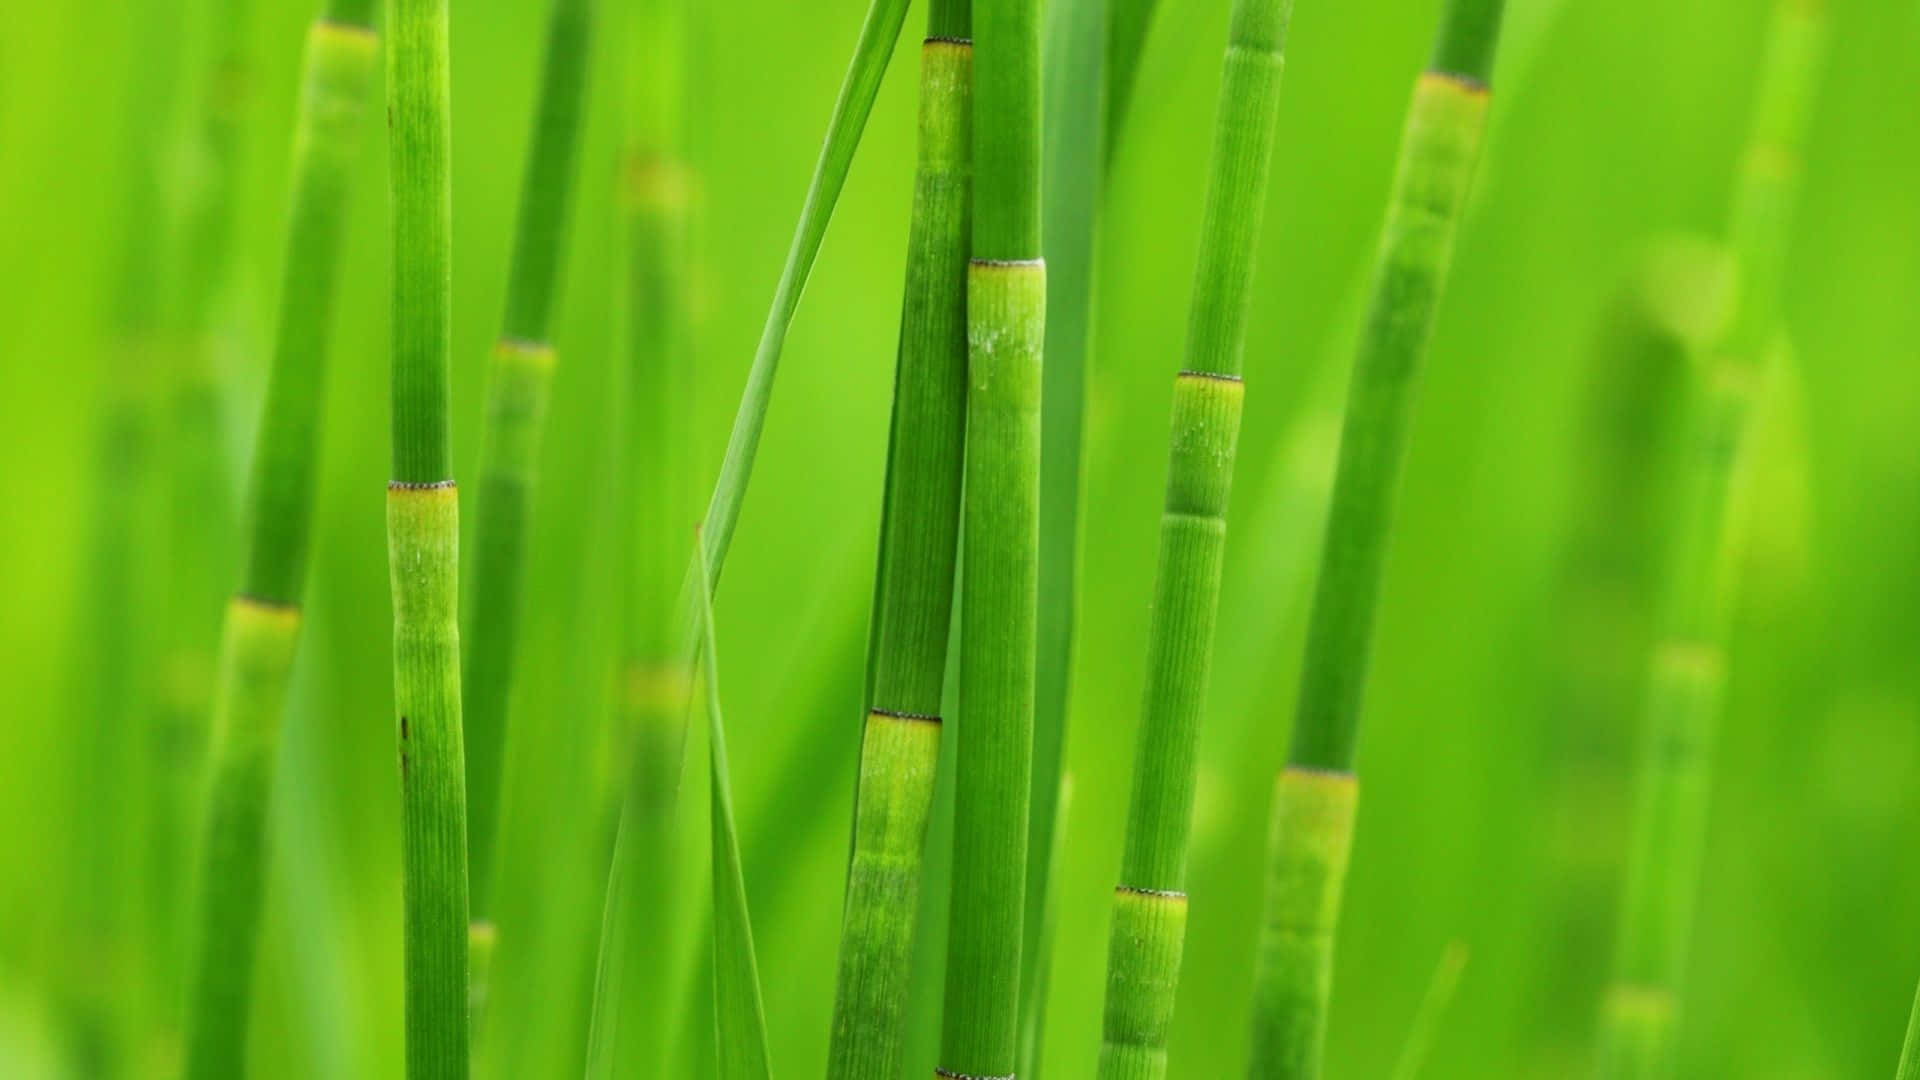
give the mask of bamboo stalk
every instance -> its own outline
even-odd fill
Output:
[[[1238,0],[1229,34],[1184,368],[1175,376],[1167,485],[1152,606],[1147,673],[1124,852],[1111,932],[1106,1007],[1099,1075],[1106,1080],[1163,1077],[1187,920],[1186,878],[1200,718],[1204,714],[1226,536],[1226,516],[1242,412],[1244,332],[1274,142],[1285,39],[1291,8],[1287,0]]]
[[[1040,388],[1045,327],[1045,268],[1040,256],[1040,11],[1035,0],[982,0],[972,9],[975,44],[974,209],[967,296],[969,363],[962,533],[966,563],[961,585],[960,726],[957,748],[953,892],[940,1073],[952,1077],[1005,1077],[1017,1064],[1035,679]]]
[[[699,556],[691,561],[675,607],[684,618],[672,625],[672,665],[663,681],[649,675],[633,685],[655,689],[685,684],[670,672],[689,670],[697,624],[696,598],[701,588],[716,592],[764,427],[781,351],[904,22],[907,0],[874,0],[868,10],[835,106],[740,402],[698,539]],[[650,861],[665,839],[681,776],[685,729],[682,711],[647,705],[661,720],[633,733],[630,766],[603,919],[590,1057],[611,1068],[612,1010],[622,1006],[621,974],[626,962],[616,954],[630,938],[621,926],[635,914],[624,909],[648,894],[627,884],[631,876],[648,874]]]
[[[491,920],[498,868],[496,850],[501,817],[500,793],[517,648],[530,517],[556,354],[551,340],[568,235],[596,16],[595,0],[555,0],[550,9],[535,121],[524,164],[517,224],[501,334],[493,354],[479,468],[472,578],[468,595],[464,679],[472,907],[472,1003],[476,1018],[484,1016],[488,973],[498,933]]]
[[[333,0],[309,31],[303,91],[293,139],[293,175],[279,320],[264,410],[257,434],[248,512],[249,533],[240,590],[227,608],[210,749],[210,788],[204,814],[187,997],[184,1075],[192,1080],[244,1076],[253,974],[268,857],[267,813],[298,632],[311,525],[312,497],[334,294],[365,107],[371,90],[377,50],[370,1]]]
[[[1479,152],[1503,0],[1452,0],[1442,22],[1431,64],[1416,83],[1393,186],[1372,300],[1353,374],[1321,564],[1310,620],[1290,757],[1278,780],[1270,845],[1266,909],[1257,953],[1251,1074],[1257,1080],[1299,1080],[1320,1077],[1341,891],[1347,869],[1357,794],[1354,751],[1414,382],[1451,262],[1453,241]]]
[[[1748,146],[1734,193],[1729,230],[1740,290],[1730,321],[1690,370],[1676,459],[1676,490],[1659,625],[1648,675],[1641,760],[1613,976],[1602,1007],[1597,1073],[1602,1077],[1658,1077],[1670,1073],[1710,803],[1713,746],[1725,683],[1726,638],[1736,595],[1744,529],[1740,511],[1755,411],[1779,328],[1777,305],[1796,201],[1800,152],[1823,47],[1824,17],[1818,2],[1783,0],[1775,7]]]
[[[1048,313],[1042,395],[1035,730],[1021,996],[1023,1014],[1021,1073],[1031,1073],[1044,1034],[1045,992],[1052,950],[1040,941],[1046,912],[1057,902],[1050,884],[1061,794],[1079,587],[1081,475],[1084,444],[1085,394],[1093,320],[1095,241],[1105,178],[1107,133],[1107,84],[1112,15],[1111,0],[1059,0],[1046,11],[1043,69],[1043,246],[1048,255]]]
[[[448,0],[396,0],[391,11],[387,74],[394,237],[392,414],[393,476],[388,495],[388,539],[394,614],[395,695],[403,817],[403,869],[406,1071],[410,1080],[465,1078],[468,1068],[468,875],[458,631],[458,496],[451,474],[450,435],[451,197],[448,27]]]
[[[144,856],[148,864],[150,939],[156,968],[154,989],[172,1010],[181,990],[182,929],[193,828],[217,667],[216,644],[222,634],[222,601],[238,558],[231,457],[225,439],[228,403],[217,362],[225,330],[222,303],[234,285],[239,197],[249,159],[248,124],[257,81],[249,35],[255,12],[254,0],[219,0],[198,6],[196,61],[184,153],[195,165],[178,190],[179,242],[169,277],[170,333],[165,409],[167,509],[162,538],[167,561],[160,597],[164,621],[152,732],[153,785]]]
[[[693,518],[693,369],[689,276],[694,175],[687,157],[687,11],[681,0],[651,0],[635,7],[627,54],[633,59],[619,197],[623,234],[620,299],[627,402],[622,524],[629,542],[623,635],[602,806],[615,835],[589,1042],[589,1076],[606,1077],[637,1069],[665,1070],[673,1047],[666,1000],[679,989],[672,984],[676,901],[686,885],[673,874],[674,818],[686,742],[686,710],[692,674],[674,619],[678,585],[692,551],[687,525]]]
[[[166,321],[161,295],[165,264],[162,238],[172,231],[162,167],[165,141],[179,103],[181,21],[174,10],[146,4],[132,23],[138,42],[122,93],[126,145],[117,167],[125,181],[105,346],[105,373],[93,445],[85,554],[76,596],[80,622],[69,686],[78,722],[69,763],[70,813],[78,832],[66,862],[58,985],[71,1059],[81,1075],[117,1076],[132,1056],[146,959],[137,946],[145,912],[128,901],[145,896],[147,864],[141,860],[152,775],[142,740],[127,738],[126,718],[141,715],[150,702],[159,562],[147,538],[164,519],[161,462],[161,420],[156,373]],[[102,799],[101,791],[123,791],[125,798]]]
[[[918,894],[940,742],[941,696],[948,653],[959,520],[966,391],[966,281],[971,145],[971,60],[966,4],[942,0],[931,5],[922,61],[918,164],[908,255],[868,669],[867,696],[827,1076],[832,1080],[893,1080],[901,1070]]]

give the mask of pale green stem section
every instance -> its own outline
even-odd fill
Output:
[[[923,47],[919,161],[909,252],[869,661],[868,710],[864,725],[828,1070],[830,1080],[894,1080],[900,1072],[906,1023],[916,910],[940,744],[940,704],[949,643],[960,501],[966,391],[965,282],[968,236],[971,46],[963,42],[930,38]]]
[[[1824,16],[1817,2],[1784,0],[1775,8],[1750,137],[1732,202],[1729,232],[1740,283],[1738,301],[1728,325],[1694,360],[1677,451],[1675,498],[1657,644],[1652,654],[1626,882],[1611,985],[1602,1006],[1596,1074],[1606,1080],[1657,1080],[1672,1074],[1679,1030],[1680,1006],[1707,834],[1716,732],[1724,694],[1728,630],[1738,592],[1754,417],[1766,384],[1768,358],[1780,331],[1777,307],[1798,190],[1799,156],[1824,46]]]
[[[267,816],[282,720],[300,622],[299,610],[242,598],[229,605],[213,730],[214,750],[202,848],[194,962],[188,988],[189,1013],[183,1075],[190,1080],[223,1080],[244,1077],[254,968],[266,871]]]
[[[171,1005],[180,989],[182,905],[201,770],[205,757],[223,604],[237,556],[231,456],[225,437],[229,398],[215,360],[229,336],[220,303],[234,283],[238,209],[248,160],[247,126],[260,73],[249,55],[255,0],[216,0],[184,7],[194,11],[199,48],[184,149],[193,165],[180,185],[180,246],[168,276],[175,323],[170,348],[166,410],[168,521],[162,538],[168,564],[162,581],[163,647],[154,707],[152,812],[144,854],[150,868],[150,942],[156,990]]]
[[[618,306],[625,408],[619,524],[626,544],[623,624],[616,692],[599,782],[600,822],[614,837],[598,955],[594,1004],[588,1036],[588,1076],[598,1078],[668,1071],[677,1035],[667,1003],[688,991],[675,983],[680,917],[697,891],[675,871],[676,812],[685,755],[691,658],[678,634],[678,590],[694,546],[694,371],[690,286],[696,176],[686,158],[688,12],[681,0],[648,0],[632,8],[626,53],[631,58],[624,152],[617,200],[621,229]]]
[[[464,1080],[468,1074],[468,905],[458,626],[458,496],[451,483],[423,487],[394,484],[388,491],[388,532],[394,615],[395,690],[403,812],[404,947],[406,980],[406,1069],[409,1080]]]
[[[293,143],[293,187],[279,329],[266,403],[256,443],[251,494],[249,547],[240,596],[228,608],[210,744],[210,791],[205,810],[187,995],[185,1076],[191,1080],[220,1080],[244,1076],[252,981],[269,853],[267,821],[303,590],[329,326],[351,180],[376,61],[377,39],[368,28],[321,19],[309,34],[306,83]]]
[[[971,1077],[1004,1077],[1016,1070],[1033,716],[1040,383],[1045,313],[1045,269],[1039,261],[989,262],[976,258],[969,269],[968,311],[970,352],[961,603],[960,724],[957,751],[953,891],[941,1064],[948,1072]]]
[[[566,250],[598,0],[553,0],[549,13],[534,125],[523,168],[513,253],[500,340],[494,352],[480,462],[464,680],[473,913],[470,947],[474,950],[471,994],[476,1033],[484,1019],[491,954],[499,933],[492,923],[494,886],[502,871],[497,858],[502,780],[507,749],[530,516],[555,358],[551,340]]]
[[[1254,1010],[1256,1017],[1250,1075],[1257,1080],[1319,1076],[1333,966],[1334,941],[1352,841],[1359,784],[1351,774],[1320,772],[1295,766],[1283,770],[1277,783],[1266,887],[1267,900],[1257,944]]]

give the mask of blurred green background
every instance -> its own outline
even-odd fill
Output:
[[[1471,959],[1424,1076],[1557,1077],[1581,1074],[1606,958],[1636,715],[1631,702],[1575,724],[1563,687],[1584,663],[1569,538],[1615,525],[1581,484],[1594,441],[1583,421],[1609,309],[1662,236],[1717,233],[1741,141],[1767,5],[1749,0],[1512,0],[1488,151],[1420,396],[1379,631],[1362,752],[1364,795],[1335,989],[1329,1073],[1385,1076],[1443,948],[1463,941]],[[1798,351],[1798,423],[1769,460],[1735,642],[1680,1066],[1682,1076],[1875,1077],[1890,1074],[1920,962],[1920,450],[1920,9],[1910,0],[1835,0],[1829,73],[1817,104],[1783,313]],[[824,1060],[912,164],[915,53],[900,49],[792,335],[717,614],[737,796],[777,1074],[814,1076]],[[7,327],[0,445],[0,1076],[68,1076],[61,1062],[61,877],[81,850],[63,819],[87,775],[70,754],[92,455],[108,363],[108,288],[130,237],[121,223],[125,76],[138,49],[126,4],[17,4],[0,39],[0,326]],[[1249,400],[1233,516],[1223,643],[1203,760],[1188,958],[1173,1041],[1173,1076],[1233,1076],[1242,1070],[1269,787],[1284,750],[1311,557],[1313,487],[1369,268],[1407,95],[1439,13],[1437,0],[1300,1],[1295,14],[1247,361]],[[265,1076],[397,1077],[401,1031],[397,781],[393,758],[383,491],[387,466],[387,267],[384,129],[369,115],[334,354],[306,633],[283,748],[255,1071]],[[1228,4],[1167,5],[1154,27],[1105,205],[1086,458],[1084,596],[1068,751],[1072,782],[1043,1076],[1091,1077],[1097,1051],[1107,919],[1129,780],[1172,376],[1179,359]],[[613,436],[612,200],[622,48],[600,49],[539,505],[511,759],[493,1076],[577,1076],[599,890],[583,782],[605,708],[618,540],[607,508]],[[711,477],[863,4],[745,1],[707,11],[700,38],[699,435]],[[457,462],[472,473],[488,349],[496,330],[545,5],[464,0],[453,4]],[[286,142],[309,3],[260,4],[239,272],[224,330],[237,489],[264,365],[285,198]],[[693,768],[686,806],[704,808]]]

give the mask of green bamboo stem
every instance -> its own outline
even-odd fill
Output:
[[[1199,724],[1205,708],[1226,536],[1226,518],[1244,397],[1242,377],[1244,333],[1273,148],[1290,4],[1285,0],[1238,0],[1229,33],[1184,367],[1175,378],[1166,493],[1151,610],[1147,672],[1124,851],[1111,931],[1107,996],[1099,1074],[1105,1080],[1163,1078],[1187,920],[1186,874],[1195,784]]]
[[[126,724],[149,704],[158,560],[148,539],[163,520],[157,368],[164,329],[162,236],[170,223],[161,166],[179,98],[180,20],[172,9],[143,4],[132,25],[146,47],[135,50],[123,90],[122,120],[128,141],[116,171],[125,180],[104,361],[105,372],[91,465],[87,533],[77,600],[80,624],[69,678],[76,716],[81,718],[71,744],[69,813],[77,834],[65,864],[64,926],[55,946],[71,1061],[82,1075],[114,1076],[125,1069],[142,971],[138,910],[128,899],[142,894],[146,864],[141,861],[150,770],[142,741],[128,738]],[[125,798],[101,798],[101,791],[125,791]]]
[[[1800,152],[1823,47],[1824,18],[1817,2],[1784,0],[1774,10],[1749,142],[1733,195],[1729,233],[1741,289],[1728,325],[1703,351],[1690,373],[1676,462],[1676,488],[1659,623],[1649,671],[1641,758],[1613,975],[1602,1006],[1597,1075],[1608,1078],[1662,1077],[1670,1074],[1710,804],[1713,748],[1725,681],[1727,633],[1738,585],[1743,524],[1739,513],[1753,425],[1772,344],[1780,332],[1777,304],[1796,200]]]
[[[628,427],[624,454],[623,534],[633,546],[627,560],[625,619],[602,805],[615,835],[589,1039],[588,1076],[604,1077],[667,1069],[674,1034],[663,1002],[678,990],[673,984],[674,901],[686,886],[673,875],[674,816],[685,749],[691,662],[675,635],[677,589],[692,550],[686,525],[693,519],[691,304],[687,287],[694,178],[687,154],[685,63],[688,13],[680,0],[651,0],[634,8],[628,53],[633,59],[619,200],[623,232],[620,294]]]
[[[293,174],[279,324],[254,457],[247,548],[239,595],[228,605],[215,703],[187,997],[184,1075],[191,1080],[243,1076],[268,847],[267,814],[300,619],[333,298],[362,126],[376,63],[377,39],[371,25],[371,5],[334,2],[309,31],[304,85],[293,141]]]
[[[1048,307],[1042,401],[1035,733],[1022,980],[1022,1074],[1027,1072],[1043,1034],[1047,975],[1052,953],[1039,939],[1052,898],[1050,853],[1059,812],[1079,585],[1080,514],[1086,378],[1092,333],[1095,243],[1106,166],[1106,85],[1112,14],[1110,0],[1059,0],[1046,10],[1044,53],[1043,241],[1048,257]]]
[[[179,192],[179,243],[170,280],[172,329],[166,401],[167,513],[163,538],[168,557],[161,598],[164,620],[161,665],[154,706],[152,807],[145,850],[152,893],[149,912],[157,991],[172,1005],[180,992],[181,930],[192,832],[217,667],[214,647],[221,633],[223,601],[237,557],[231,459],[225,437],[228,401],[215,363],[223,337],[221,302],[234,284],[238,206],[249,154],[247,126],[259,76],[249,51],[254,0],[219,0],[199,7],[196,35],[201,43],[185,142],[195,166]]]
[[[483,1017],[496,929],[492,922],[501,785],[512,687],[517,666],[517,645],[531,507],[556,355],[551,340],[570,219],[596,13],[595,0],[555,0],[549,12],[545,50],[533,129],[523,169],[517,224],[501,334],[493,354],[480,456],[472,575],[468,594],[464,678],[472,916],[472,1000],[475,1017]]]
[[[828,130],[747,379],[706,513],[701,538],[710,587],[717,588],[756,456],[786,335],[792,322],[905,19],[907,0],[872,0],[830,120]]]
[[[447,0],[396,0],[392,8],[387,74],[394,237],[392,414],[393,477],[388,496],[388,534],[394,615],[395,690],[402,803],[406,1072],[410,1080],[465,1078],[468,1068],[468,874],[458,630],[458,495],[451,476],[450,438],[451,186]]]
[[[1920,1080],[1920,994],[1916,994],[1897,1069],[1896,1080]]]
[[[1373,631],[1415,380],[1451,261],[1453,242],[1479,153],[1503,0],[1454,0],[1448,7],[1429,68],[1416,83],[1389,205],[1373,296],[1356,359],[1307,642],[1288,766],[1279,777],[1269,859],[1266,909],[1256,962],[1252,1075],[1256,1080],[1311,1080],[1320,1076],[1340,897],[1348,861],[1357,788],[1353,762]]]
[[[894,1080],[901,1070],[918,894],[940,742],[941,696],[948,652],[959,520],[966,391],[966,281],[971,144],[971,49],[964,5],[932,4],[922,62],[918,160],[896,376],[880,552],[868,664],[868,687],[827,1076],[832,1080]]]
[[[961,586],[960,703],[962,714],[957,747],[953,891],[941,1060],[944,1076],[1009,1077],[1017,1065],[1035,681],[1040,390],[1045,327],[1045,268],[1040,256],[1040,10],[1035,0],[982,0],[973,7],[976,116],[991,119],[974,125],[974,209],[967,298],[969,362],[962,532],[966,563]]]

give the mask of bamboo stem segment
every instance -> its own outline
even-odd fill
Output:
[[[424,486],[393,484],[388,493],[388,531],[394,611],[395,706],[397,711],[403,814],[403,877],[407,1077],[458,1080],[467,1076],[469,961],[466,846],[457,626],[458,492],[450,483]]]
[[[450,436],[451,197],[448,20],[448,0],[395,0],[392,11],[387,77],[394,240],[392,409],[393,479],[388,491],[388,539],[394,622],[394,668],[402,807],[406,1068],[408,1080],[465,1080],[469,1058],[469,988],[468,873],[458,619],[458,495],[451,476]]]
[[[1241,0],[1235,6],[1224,67],[1199,261],[1191,308],[1185,370],[1175,376],[1166,492],[1152,605],[1147,670],[1124,852],[1110,940],[1107,1003],[1099,1075],[1105,1080],[1158,1080],[1166,1075],[1166,1041],[1172,1018],[1187,921],[1186,877],[1199,731],[1209,678],[1226,536],[1226,517],[1244,401],[1241,374],[1245,324],[1274,140],[1289,4],[1284,0]]]
[[[966,277],[971,145],[971,44],[951,37],[930,37],[923,46],[919,157],[909,249],[869,666],[869,707],[865,720],[828,1070],[829,1080],[891,1080],[899,1074],[906,1026],[915,916],[940,742],[940,702],[948,651],[959,522],[966,393]],[[929,25],[953,30],[951,3],[934,5]]]
[[[1800,150],[1824,45],[1824,16],[1816,3],[1782,0],[1774,11],[1749,143],[1737,179],[1729,229],[1741,290],[1730,320],[1694,363],[1682,418],[1670,547],[1662,581],[1663,603],[1650,669],[1626,883],[1615,947],[1614,978],[1602,1004],[1597,1075],[1606,1078],[1662,1077],[1671,1070],[1710,805],[1713,754],[1725,682],[1725,656],[1745,530],[1741,509],[1753,423],[1779,324],[1777,305],[1797,195]]]
[[[193,1080],[244,1076],[252,981],[268,856],[266,821],[299,624],[310,532],[312,493],[335,283],[362,123],[376,63],[377,42],[365,10],[359,22],[344,21],[336,14],[315,23],[308,37],[305,84],[293,144],[293,182],[278,334],[251,478],[250,534],[240,594],[228,607],[217,679],[209,765],[211,778],[204,820],[188,978],[184,1077]]]
[[[525,162],[501,337],[494,351],[483,434],[464,664],[467,787],[472,903],[470,997],[476,1030],[485,1013],[491,957],[499,932],[490,919],[498,868],[496,853],[501,814],[500,801],[531,512],[556,353],[550,341],[568,232],[596,13],[594,0],[555,0],[550,10],[534,127]]]
[[[1352,840],[1359,785],[1352,775],[1291,766],[1282,771],[1276,789],[1267,878],[1267,902],[1258,943],[1253,1060],[1255,1077],[1318,1077],[1330,993],[1335,936]]]
[[[1450,266],[1454,237],[1479,156],[1503,0],[1452,0],[1444,16],[1431,66],[1416,82],[1390,199],[1373,295],[1353,373],[1320,569],[1310,620],[1288,769],[1282,776],[1269,852],[1270,868],[1264,929],[1256,963],[1252,1076],[1256,1080],[1316,1080],[1321,1073],[1338,905],[1351,841],[1355,751],[1372,639],[1416,377]],[[1297,802],[1309,792],[1324,805],[1316,812]],[[1346,810],[1333,809],[1336,789]]]
[[[974,205],[967,299],[968,385],[962,536],[965,563],[961,594],[959,686],[961,715],[955,762],[956,796],[948,961],[940,1063],[945,1075],[1005,1078],[1017,1069],[1035,693],[1040,411],[1047,275],[1040,254],[1040,5],[1034,0],[981,0],[972,7],[975,46]]]

